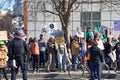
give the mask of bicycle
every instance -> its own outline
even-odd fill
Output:
[[[114,71],[115,72],[118,74],[120,74],[120,60],[116,60],[116,61],[111,63],[111,67]]]
[[[84,55],[79,54],[78,57],[78,63],[77,70],[74,70],[74,64],[70,65],[68,68],[68,72],[69,76],[73,79],[79,79],[84,77],[86,69],[87,71],[88,69],[87,65],[86,67],[86,62],[83,61],[82,56]]]
[[[77,70],[75,70],[73,69],[74,65],[73,63],[72,65],[68,67],[68,72],[69,76],[73,79],[80,79],[85,77],[86,76],[90,76],[90,70],[88,66],[86,61],[83,61],[82,56],[85,56],[83,55],[79,55],[78,58],[78,62],[79,60]],[[107,71],[108,74],[110,74],[110,68],[107,64],[103,64],[103,68],[102,69]]]

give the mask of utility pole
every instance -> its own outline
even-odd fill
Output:
[[[27,17],[28,19],[27,14],[27,2],[28,1],[24,0],[24,28],[25,32],[24,30],[25,34],[27,34],[27,26],[28,28],[27,21],[28,23]]]

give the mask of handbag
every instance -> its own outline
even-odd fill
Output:
[[[17,68],[16,64],[16,60],[14,59],[12,60],[8,60],[8,65],[9,67],[13,67]]]

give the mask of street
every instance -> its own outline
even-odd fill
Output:
[[[60,73],[59,71],[51,72],[47,73],[47,71],[46,73],[44,68],[41,68],[39,72],[34,74],[34,72],[33,74],[31,70],[28,71],[28,80],[89,80],[89,75],[87,74],[85,74],[84,78],[78,79],[72,79],[68,74],[68,72],[65,73],[63,72]],[[107,73],[109,72],[103,71],[102,77],[102,80],[120,80],[120,75],[115,73],[112,69],[110,72],[110,74]],[[22,74],[21,73],[17,75],[17,80],[22,80]],[[10,75],[12,74],[8,73],[9,78],[10,80]]]

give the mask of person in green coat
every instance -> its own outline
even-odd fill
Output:
[[[86,34],[86,39],[88,42],[88,38],[94,39],[94,35],[93,30],[92,32],[90,28],[88,28]]]

